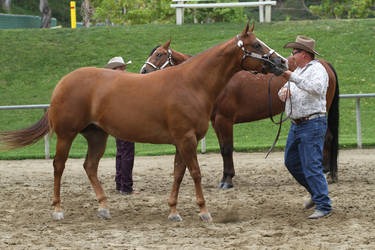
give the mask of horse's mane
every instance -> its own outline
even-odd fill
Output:
[[[160,47],[162,45],[158,45],[154,48],[153,48],[149,55],[149,57],[154,53],[156,49]]]

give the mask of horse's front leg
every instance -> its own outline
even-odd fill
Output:
[[[205,200],[203,194],[201,182],[201,174],[197,158],[197,139],[195,135],[191,135],[186,137],[180,142],[179,142],[177,147],[182,158],[189,170],[191,176],[194,182],[196,194],[196,198],[197,204],[200,209],[199,217],[204,221],[210,222],[212,220],[211,216],[206,207]]]
[[[169,220],[176,221],[182,221],[181,217],[178,213],[176,208],[177,204],[179,189],[180,189],[180,185],[183,179],[185,173],[186,167],[186,166],[177,148],[176,147],[176,152],[174,162],[174,180],[172,190],[168,203],[170,207],[170,213],[168,217]]]

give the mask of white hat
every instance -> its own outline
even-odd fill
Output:
[[[132,63],[132,61],[127,61],[129,62],[125,63],[122,57],[115,57],[111,59],[110,59],[108,63],[104,67],[104,68],[113,69],[121,66],[125,66]]]

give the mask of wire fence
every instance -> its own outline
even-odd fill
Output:
[[[369,93],[367,94],[342,94],[338,96],[341,98],[352,98],[356,99],[356,126],[357,142],[357,146],[358,148],[362,148],[362,138],[361,119],[361,115],[360,102],[362,98],[371,98],[375,97],[375,93]],[[4,106],[0,106],[0,110],[6,110],[27,109],[42,109],[45,111],[44,112],[49,108],[49,104],[38,104],[34,105],[20,105]],[[50,158],[50,139],[48,135],[48,134],[44,137],[45,151],[45,158],[48,159]],[[205,139],[204,137],[201,141],[201,152],[204,153],[206,152],[206,144]]]

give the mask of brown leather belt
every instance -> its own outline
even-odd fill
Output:
[[[313,114],[308,116],[296,119],[291,119],[292,123],[295,123],[293,124],[298,125],[302,123],[303,122],[313,119],[323,117],[327,116],[326,115],[325,113],[316,113],[318,114]]]

